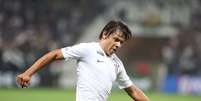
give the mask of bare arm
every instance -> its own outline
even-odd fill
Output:
[[[134,101],[150,101],[150,100],[139,88],[134,85],[133,85],[129,87],[124,89],[128,94]]]
[[[28,86],[32,75],[37,72],[37,71],[41,69],[46,65],[56,60],[64,59],[63,55],[62,54],[61,49],[57,49],[55,50],[54,50],[46,54],[40,58],[29,68],[23,73],[17,76],[16,79],[17,83],[19,83],[22,87],[26,87]]]

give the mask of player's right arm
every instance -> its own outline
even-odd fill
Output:
[[[134,85],[128,86],[130,87],[124,88],[124,89],[131,98],[135,101],[151,101],[144,93],[143,91],[133,84]]]
[[[61,49],[57,49],[52,51],[51,51],[46,54],[40,58],[30,67],[23,73],[17,76],[16,79],[17,83],[23,87],[27,87],[28,86],[32,76],[34,74],[39,70],[41,69],[46,65],[56,60],[60,60],[65,58],[64,57],[62,53]]]

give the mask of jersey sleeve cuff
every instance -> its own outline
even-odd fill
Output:
[[[122,89],[127,88],[133,85],[132,81],[128,80],[130,81],[125,82],[127,83],[121,84],[118,86],[121,90]]]

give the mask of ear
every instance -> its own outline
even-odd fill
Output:
[[[103,32],[102,38],[105,39],[108,37],[107,32]]]

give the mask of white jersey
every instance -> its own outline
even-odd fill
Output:
[[[76,101],[106,101],[111,92],[112,85],[114,81],[116,81],[120,89],[128,87],[132,85],[132,83],[127,74],[122,63],[116,55],[114,54],[109,57],[105,54],[99,43],[95,42],[90,42],[92,43],[83,43],[69,47],[62,48],[62,53],[66,61],[67,60],[72,59],[76,59],[78,64],[77,71],[77,80],[76,97]]]

